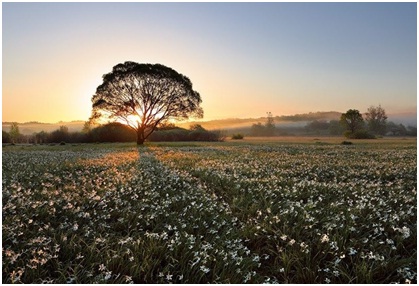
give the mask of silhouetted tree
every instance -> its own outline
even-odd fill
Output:
[[[257,124],[253,124],[251,127],[250,134],[253,136],[274,136],[277,130],[274,123],[274,118],[271,113],[272,112],[267,112],[267,119],[265,124],[263,126],[259,121]]]
[[[48,133],[44,131],[40,131],[40,132],[34,134],[34,139],[35,143],[40,143],[40,144],[48,142],[49,133],[48,135]]]
[[[200,105],[202,101],[199,93],[193,90],[192,83],[190,79],[170,68],[160,64],[141,64],[133,62],[127,62],[114,66],[111,72],[103,76],[103,83],[97,88],[96,93],[92,98],[92,121],[102,117],[121,120],[137,132],[137,144],[142,144],[156,128],[159,124],[172,118],[181,119],[186,119],[190,116],[203,117],[203,111]]]
[[[102,125],[92,129],[87,135],[89,142],[132,142],[136,140],[136,132],[126,125],[117,122],[113,122],[103,125]]]
[[[2,131],[2,143],[11,143],[11,141],[10,134],[8,132],[4,131]]]
[[[160,130],[170,130],[178,128],[174,123],[169,122],[165,122],[163,123],[158,125],[157,129]]]
[[[273,116],[272,116],[271,112],[268,112],[267,115],[267,121],[265,125],[265,136],[274,136],[275,134],[276,128],[274,122]]]
[[[60,128],[59,129],[52,132],[51,132],[49,141],[52,142],[58,143],[63,142],[69,142],[69,131],[67,126],[60,126]]]
[[[367,111],[368,112],[364,115],[366,116],[366,120],[369,131],[375,134],[380,135],[385,135],[386,131],[386,123],[387,117],[384,109],[383,109],[380,104],[378,107],[370,106]]]
[[[259,121],[257,124],[253,124],[251,127],[251,131],[250,132],[252,136],[263,136],[265,128]]]
[[[81,132],[86,134],[90,132],[93,128],[93,123],[92,125],[93,121],[92,123],[90,120],[85,122],[84,123],[82,130],[83,131]]]

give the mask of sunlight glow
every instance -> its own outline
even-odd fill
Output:
[[[136,115],[130,115],[125,119],[127,120],[121,119],[123,118],[118,118],[116,121],[123,124],[128,125],[132,127],[137,127],[141,120],[140,116]]]

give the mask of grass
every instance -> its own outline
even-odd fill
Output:
[[[383,139],[358,141],[349,146],[341,145],[343,138],[301,138],[247,139],[217,143],[187,142],[147,144],[139,148],[132,144],[91,144],[44,146],[4,146],[2,154],[2,231],[3,283],[399,283],[417,282],[417,220],[416,187],[417,183],[416,140]]]

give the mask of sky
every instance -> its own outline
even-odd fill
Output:
[[[409,3],[13,3],[2,2],[2,120],[20,122],[35,121],[55,123],[59,121],[88,120],[91,110],[91,98],[102,81],[102,75],[111,71],[113,66],[128,61],[143,63],[159,63],[172,68],[191,79],[194,89],[201,94],[204,120],[231,118],[264,117],[268,111],[276,116],[319,111],[334,111],[345,112],[352,108],[365,113],[368,107],[381,105],[388,113],[416,112],[417,104],[417,3]]]

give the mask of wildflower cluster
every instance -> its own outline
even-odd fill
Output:
[[[229,146],[225,143],[189,147],[159,146],[139,149],[121,144],[74,148],[70,146],[51,148],[3,149],[2,173],[3,231],[2,254],[4,283],[286,283],[416,283],[416,224],[416,146],[396,146],[378,145],[373,147],[263,144]]]
[[[168,166],[189,172],[219,200],[228,204],[234,216],[238,218],[245,241],[250,250],[260,255],[270,255],[270,260],[262,261],[263,269],[274,268],[263,275],[282,282],[297,283],[338,283],[395,282],[416,281],[416,172],[416,149],[410,148],[380,145],[370,148],[337,146],[289,145],[267,146],[257,145],[240,146],[166,149],[155,148],[156,156]],[[402,269],[409,269],[409,273],[404,275]]]

